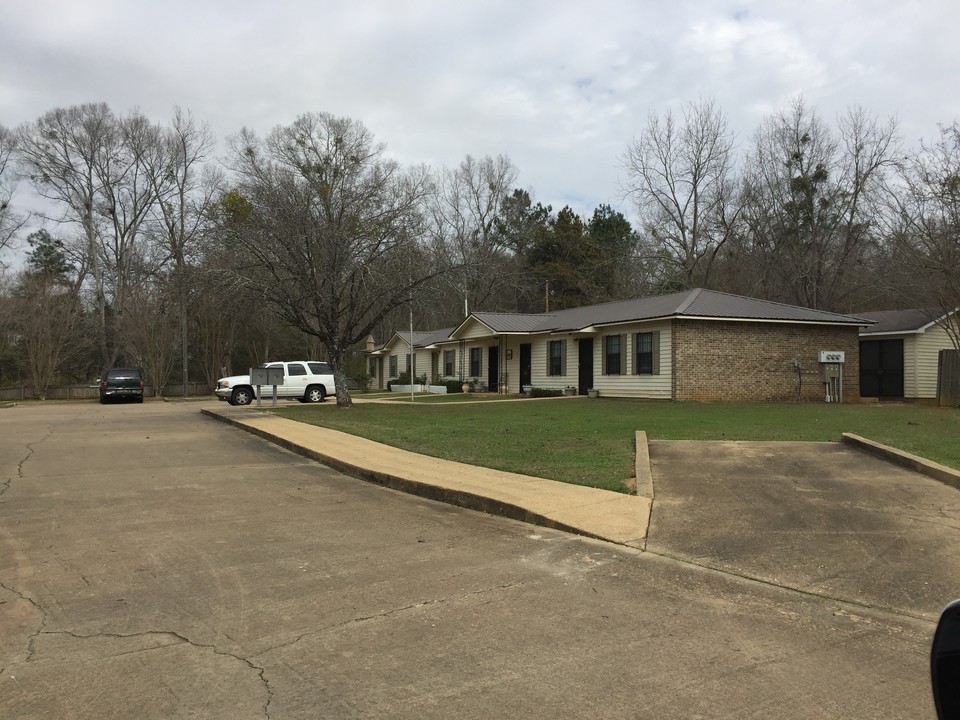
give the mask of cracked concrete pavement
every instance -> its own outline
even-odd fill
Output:
[[[0,410],[0,598],[0,717],[32,718],[421,718],[556,717],[637,718],[931,718],[926,653],[933,624],[922,612],[798,591],[746,578],[727,553],[710,559],[691,539],[723,518],[723,496],[747,492],[735,483],[707,498],[720,504],[684,530],[681,519],[694,509],[693,494],[660,481],[650,540],[657,552],[632,549],[457,508],[363,483],[199,415],[197,404],[146,403],[142,405],[42,404]],[[913,489],[908,496],[913,517],[926,491]],[[792,496],[771,484],[770,505]],[[802,545],[813,548],[820,539],[815,526]],[[823,508],[831,497],[814,482]],[[653,465],[664,456],[651,444]],[[917,608],[933,597],[919,594]]]

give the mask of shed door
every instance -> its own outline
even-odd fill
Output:
[[[488,388],[490,392],[498,392],[499,370],[499,348],[496,346],[490,346],[488,349]]]
[[[877,397],[902,398],[904,394],[904,356],[902,339],[890,340],[865,340],[860,342],[860,394],[864,397]]]

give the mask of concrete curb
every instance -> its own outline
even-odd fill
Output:
[[[219,410],[201,409],[201,413],[267,440],[297,454],[317,461],[349,476],[409,494],[540,526],[637,548],[641,547],[647,532],[646,521],[642,508],[642,498],[612,493],[611,501],[622,501],[632,497],[638,504],[635,530],[628,538],[617,532],[590,531],[591,522],[564,522],[548,515],[496,498],[461,489],[426,482],[361,466],[287,438],[262,427],[250,424],[251,415],[247,412],[235,413],[236,417]],[[546,510],[569,515],[569,508],[553,508]],[[590,507],[585,507],[586,517],[591,517]],[[582,513],[573,512],[575,518]]]
[[[635,467],[636,489],[637,495],[649,498],[654,500],[654,492],[652,474],[649,453],[648,439],[645,431],[637,431],[635,438]]]
[[[877,456],[889,462],[925,475],[954,488],[960,489],[960,472],[946,466],[906,452],[862,437],[851,433],[843,433],[841,441],[846,444]]]

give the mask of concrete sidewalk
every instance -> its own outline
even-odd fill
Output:
[[[202,408],[203,413],[269,440],[297,453],[317,460],[346,474],[402,491],[468,508],[642,549],[645,544],[652,502],[652,483],[645,435],[638,432],[637,473],[638,495],[630,495],[464,464],[421,455],[334,430],[282,418],[247,407],[234,407],[221,403],[222,407]]]

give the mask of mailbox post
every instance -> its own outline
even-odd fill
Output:
[[[283,366],[265,368],[259,367],[250,369],[251,384],[256,386],[257,406],[261,407],[261,386],[272,386],[273,392],[273,400],[272,405],[275,407],[277,403],[277,386],[284,385],[284,370]]]

